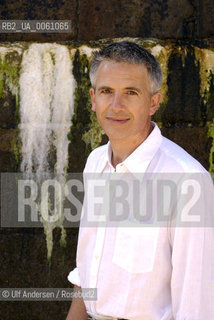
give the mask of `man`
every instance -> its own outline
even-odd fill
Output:
[[[153,218],[157,220],[161,214],[159,193],[150,197],[155,204],[154,216],[145,223],[141,221],[140,228],[120,228],[115,225],[111,228],[97,227],[80,227],[77,256],[77,268],[70,273],[68,279],[78,288],[97,288],[98,297],[96,301],[73,300],[66,320],[84,320],[89,316],[95,319],[163,320],[214,320],[214,255],[213,251],[214,239],[213,230],[206,221],[211,215],[213,196],[213,185],[205,169],[194,159],[181,148],[161,135],[159,128],[151,121],[151,117],[156,111],[160,102],[161,71],[158,62],[147,50],[133,42],[124,41],[107,46],[94,54],[91,65],[90,74],[92,86],[90,90],[92,110],[96,112],[98,122],[109,138],[109,143],[94,150],[89,156],[85,169],[85,175],[89,172],[97,173],[101,176],[105,173],[112,174],[113,172],[133,174],[142,173],[152,175],[153,182],[160,173],[163,177],[169,173],[172,178],[176,193],[175,200],[168,210],[171,216],[177,210],[178,215],[169,225],[162,227],[158,225],[151,229],[145,227]],[[143,186],[135,196],[133,203],[143,196],[150,185]],[[181,216],[190,222],[186,227],[176,226]],[[200,221],[200,217],[204,223],[194,226],[193,221]],[[86,203],[83,210],[88,213]],[[195,216],[196,210],[201,216]],[[86,196],[89,191],[86,187]],[[127,220],[133,220],[129,216]]]

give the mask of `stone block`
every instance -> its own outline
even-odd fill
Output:
[[[200,28],[200,9],[198,5],[191,1],[185,0],[180,0],[179,2],[175,0],[154,1],[150,0],[135,0],[131,2],[127,0],[117,1],[113,0],[105,2],[101,0],[93,1],[95,0],[81,0],[79,4],[79,27],[78,40],[94,40],[102,38],[131,37],[140,37],[144,38],[148,37],[167,38],[178,39],[183,38],[187,38],[191,39],[196,37]]]
[[[200,6],[200,14],[199,18],[200,28],[200,32],[199,36],[202,38],[206,38],[213,37],[214,35],[214,26],[213,22],[214,12],[214,4],[212,0],[201,0],[200,2],[199,0]]]
[[[47,41],[63,41],[76,39],[77,35],[78,27],[78,16],[77,12],[78,4],[78,0],[60,1],[55,0],[39,1],[31,2],[33,1],[22,0],[18,2],[13,0],[14,1],[1,1],[0,8],[0,20],[72,20],[72,29],[71,33],[0,33],[0,41]]]

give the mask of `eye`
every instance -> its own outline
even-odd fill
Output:
[[[126,94],[131,95],[137,95],[137,92],[132,90],[130,90],[126,92],[128,93]]]
[[[103,94],[110,94],[111,92],[111,90],[109,89],[102,89],[101,92]]]

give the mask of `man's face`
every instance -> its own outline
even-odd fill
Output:
[[[150,132],[150,118],[155,112],[159,104],[161,96],[160,93],[151,96],[150,82],[147,70],[143,65],[135,65],[127,63],[110,61],[103,61],[99,66],[96,77],[95,89],[90,88],[90,92],[92,104],[92,110],[96,112],[97,118],[100,125],[104,130],[111,142],[116,141],[130,145],[135,144],[139,144],[144,141]]]

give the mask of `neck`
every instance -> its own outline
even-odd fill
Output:
[[[111,139],[110,140],[112,151],[112,159],[111,159],[113,167],[115,168],[117,164],[118,164],[124,161],[128,156],[132,154],[137,147],[146,140],[146,139],[152,131],[153,130],[153,126],[150,124],[149,130],[143,136],[139,137],[132,137],[128,142],[126,138],[124,141]]]

